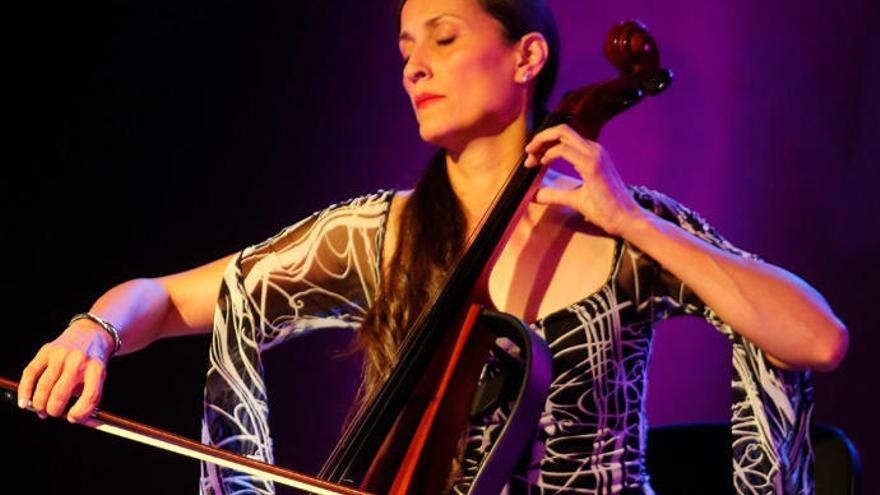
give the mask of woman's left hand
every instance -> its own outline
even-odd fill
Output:
[[[534,199],[536,203],[565,205],[575,209],[583,215],[585,219],[612,235],[624,237],[625,228],[641,218],[646,213],[632,197],[616,169],[607,151],[598,143],[584,138],[567,124],[561,124],[538,132],[524,149],[528,154],[524,166],[552,165],[557,159],[572,164],[584,182],[576,189],[563,189],[551,187],[543,187],[538,190]]]

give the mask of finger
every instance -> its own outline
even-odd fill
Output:
[[[533,167],[541,164],[541,159],[547,151],[561,142],[560,139],[563,131],[557,125],[537,133],[527,145],[524,150],[528,155],[524,165],[526,167]]]
[[[559,142],[561,133],[557,125],[543,130],[533,136],[524,149],[528,153],[532,155],[536,155],[538,158],[550,147]]]
[[[69,358],[60,377],[53,388],[46,405],[46,411],[50,416],[59,417],[64,413],[67,405],[76,387],[82,382],[85,365],[84,359],[77,357]]]
[[[544,129],[533,135],[529,143],[527,144],[526,149],[538,147],[543,143],[559,140],[563,133],[565,133],[566,124],[560,124]]]
[[[61,374],[62,370],[62,362],[50,360],[49,364],[38,380],[32,400],[32,408],[43,420],[46,416],[46,404],[49,398],[50,394]]]
[[[67,417],[68,421],[73,422],[80,422],[91,415],[100,402],[101,397],[101,393],[105,379],[105,367],[99,360],[90,360],[86,368],[84,375],[84,383],[82,392],[79,398],[69,411]]]
[[[602,156],[603,148],[596,143],[588,143],[587,147],[579,148],[563,142],[547,151],[538,161],[543,164],[551,164],[556,160],[563,159],[573,166],[584,182],[592,182],[603,175],[603,171],[609,171],[612,175],[617,173],[613,164],[607,156]]]
[[[47,366],[47,352],[44,345],[37,353],[28,365],[24,369],[18,387],[18,405],[21,409],[27,407],[28,403],[32,399],[34,385]]]
[[[569,128],[568,130],[556,133],[547,137],[547,139],[535,144],[526,147],[526,152],[535,156],[540,161],[541,157],[551,151],[561,146],[585,156],[598,157],[601,153],[603,147],[599,143],[585,139]]]
[[[574,208],[576,204],[575,190],[560,189],[549,187],[542,187],[537,190],[534,199],[535,202],[540,204],[555,205],[562,205]]]
[[[527,154],[526,160],[524,162],[523,166],[527,168],[537,166],[541,164],[539,155],[531,154]]]
[[[579,134],[579,133],[566,124],[561,124],[543,130],[533,136],[529,143],[524,147],[526,152],[537,154],[558,142],[567,142],[568,144],[575,145],[593,143]]]
[[[549,165],[562,157],[571,161],[570,149],[565,143],[559,143],[548,149],[537,159],[542,164]]]
[[[543,164],[549,163],[549,161],[545,162],[543,158],[546,154],[550,149],[541,150],[533,154],[528,154],[528,155],[524,164],[525,168],[539,166]]]
[[[554,142],[553,144],[545,148],[532,153],[528,154],[524,164],[525,167],[532,167],[551,163],[552,159],[559,158],[561,149],[556,149],[562,146],[567,146],[561,142]],[[550,157],[546,159],[545,157]]]
[[[575,166],[583,174],[582,168],[591,166],[590,164],[595,162],[595,154],[589,149],[580,149],[566,142],[560,142],[545,151],[541,156],[537,158],[540,163],[545,164],[552,164],[555,160],[563,159]]]

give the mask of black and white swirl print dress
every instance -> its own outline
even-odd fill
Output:
[[[698,315],[727,336],[733,348],[732,413],[733,455],[733,487],[740,494],[812,494],[810,471],[813,456],[808,434],[813,403],[809,373],[781,370],[771,365],[758,348],[735,332],[670,272],[625,240],[617,238],[612,274],[599,290],[529,325],[548,342],[553,358],[553,383],[532,445],[504,492],[510,494],[652,494],[644,460],[647,430],[645,404],[646,371],[656,322],[677,315]],[[202,441],[267,462],[273,459],[261,352],[298,335],[324,328],[358,328],[378,285],[384,231],[393,191],[381,191],[330,206],[241,251],[226,268],[216,307],[205,391]],[[744,257],[758,258],[733,246],[695,212],[659,192],[630,185],[634,198],[646,209],[719,248]],[[464,491],[485,450],[492,444],[507,410],[503,406],[472,419],[461,474],[453,490]],[[274,494],[273,483],[203,462],[201,471],[200,494]]]

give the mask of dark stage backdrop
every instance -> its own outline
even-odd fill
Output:
[[[232,253],[331,203],[384,188],[407,188],[415,181],[431,150],[421,142],[401,83],[392,1],[348,2],[139,2],[103,1],[31,6],[10,14],[5,72],[9,130],[2,179],[5,326],[0,373],[15,380],[38,347],[61,331],[72,314],[87,309],[103,291],[127,279],[171,274]],[[667,94],[646,102],[609,124],[602,138],[626,181],[659,189],[701,212],[736,244],[794,272],[821,291],[851,330],[851,351],[837,372],[816,375],[816,420],[842,426],[861,451],[866,466],[865,493],[880,492],[880,483],[871,469],[880,458],[876,425],[875,351],[880,345],[872,310],[877,309],[878,199],[878,46],[871,30],[877,19],[870,0],[836,2],[768,1],[552,1],[564,44],[557,96],[565,89],[613,75],[599,48],[611,23],[634,16],[649,24],[676,79]],[[5,480],[32,486],[28,493],[195,493],[198,464],[56,420],[45,421],[8,407],[1,408]],[[266,354],[279,463],[315,472],[332,444],[352,390],[357,359],[340,357],[348,336],[330,331],[293,341]],[[164,341],[111,363],[102,407],[198,439],[208,337],[198,336]],[[728,418],[730,358],[725,340],[701,320],[682,318],[660,324],[650,370],[649,417],[652,424]]]

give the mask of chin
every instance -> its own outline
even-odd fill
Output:
[[[449,149],[455,141],[455,137],[458,133],[455,128],[444,127],[436,125],[432,125],[425,123],[420,123],[419,129],[420,137],[425,142],[441,148]]]
[[[493,112],[487,111],[480,115],[455,115],[455,119],[445,118],[425,118],[419,121],[419,132],[423,141],[448,150],[459,150],[470,140],[478,137],[498,135],[503,132],[516,119],[517,115],[509,112]]]

